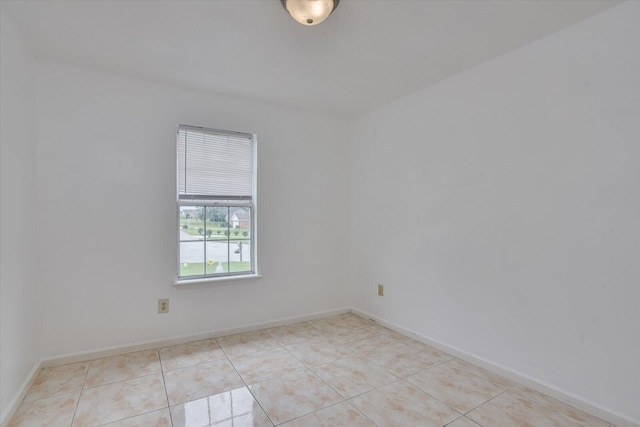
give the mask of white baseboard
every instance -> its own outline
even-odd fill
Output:
[[[372,315],[362,310],[352,308],[351,312],[359,316],[373,321],[381,325],[406,336],[429,345],[502,376],[512,381],[519,383],[593,415],[619,427],[640,427],[640,421],[635,421],[623,415],[574,394],[505,367],[496,364],[481,357],[440,341],[429,338],[391,322]]]
[[[10,402],[0,416],[0,427],[7,427],[11,419],[29,390],[42,366],[42,361],[37,361],[34,365]]]
[[[142,342],[75,353],[42,359],[42,367],[58,366],[72,363],[81,362],[138,351],[150,350],[168,346],[240,333],[264,329],[326,317],[350,312],[350,308],[340,308],[306,315],[287,317],[271,321],[249,324],[238,327],[217,330],[195,334]]]

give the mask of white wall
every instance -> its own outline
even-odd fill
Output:
[[[630,2],[361,117],[353,125],[351,224],[355,244],[351,252],[352,303],[356,308],[527,376],[640,422],[640,25],[640,2]],[[376,296],[376,283],[385,283],[385,297]]]
[[[2,180],[1,185],[2,383],[0,403],[3,412],[38,358],[217,330],[347,306],[347,287],[357,308],[550,385],[638,422],[640,393],[639,292],[640,214],[640,44],[640,4],[632,2],[368,114],[354,122],[350,157],[347,125],[341,121],[301,112],[157,84],[46,61],[37,62],[36,115],[33,110],[33,59],[15,27],[2,8]],[[259,134],[259,248],[262,279],[183,289],[175,289],[175,126],[180,123],[252,132]],[[171,314],[156,315],[156,299],[170,297]],[[385,283],[385,298],[375,296],[376,283]],[[351,179],[350,198],[344,184]]]
[[[346,301],[343,285],[347,252],[344,242],[347,171],[344,147],[348,142],[347,123],[312,114],[133,79],[40,60],[38,68],[37,101],[37,183],[40,195],[38,209],[40,251],[39,280],[43,289],[42,356],[48,357],[177,336],[190,335],[340,308]],[[176,273],[175,133],[178,123],[257,133],[258,137],[258,248],[261,279],[229,282],[196,288],[176,289],[173,284]],[[157,315],[157,298],[170,297],[170,314]]]
[[[14,23],[7,14],[4,3],[0,3],[0,110],[0,320],[0,412],[4,418],[11,402],[25,379],[39,360],[38,341],[38,319],[36,277],[37,259],[35,203],[36,196],[35,179],[35,61],[28,46]]]

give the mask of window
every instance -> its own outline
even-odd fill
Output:
[[[255,220],[256,216],[256,137],[251,134],[180,125],[177,134],[177,196],[179,223],[179,252],[178,281],[184,280],[256,274]]]

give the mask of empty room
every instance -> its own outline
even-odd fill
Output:
[[[223,426],[640,427],[640,0],[0,0],[0,427],[164,426],[183,427]]]

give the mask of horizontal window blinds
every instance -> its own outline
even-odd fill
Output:
[[[189,199],[198,198],[207,199],[211,198],[232,200],[237,199],[251,199],[253,192],[253,135],[247,134],[212,130],[181,125],[178,129],[178,195],[180,199]]]

